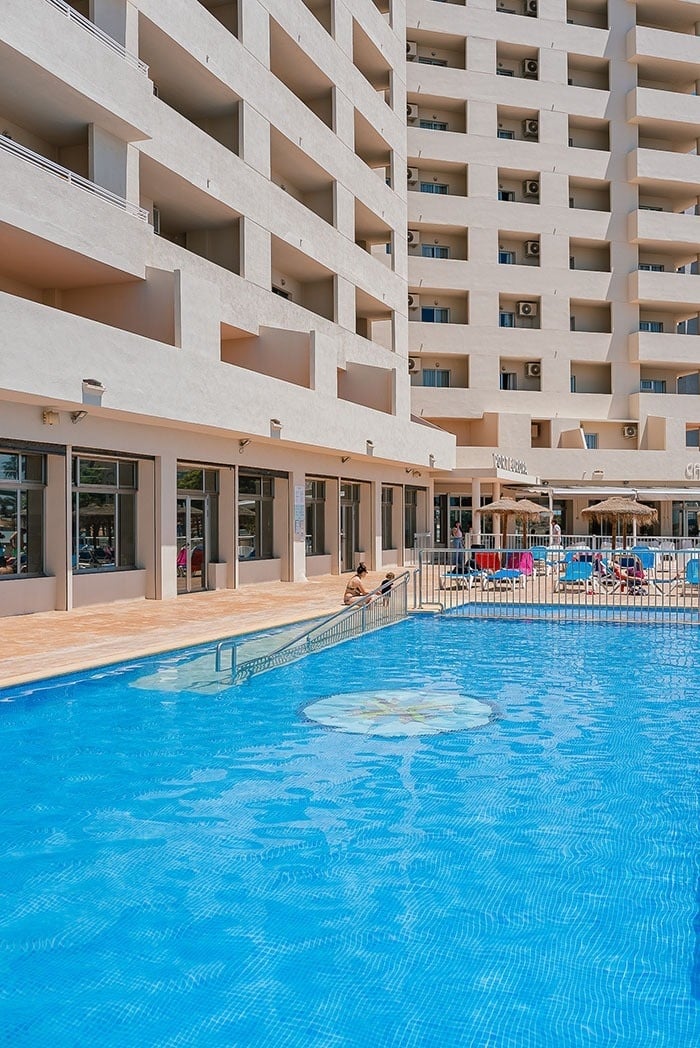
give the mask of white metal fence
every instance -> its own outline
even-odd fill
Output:
[[[656,550],[645,548],[611,551],[558,546],[534,548],[450,550],[436,549],[421,551],[415,579],[415,603],[418,608],[433,607],[476,617],[581,618],[605,618],[615,621],[637,621],[700,624],[700,548]]]

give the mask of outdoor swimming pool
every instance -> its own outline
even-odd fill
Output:
[[[3,769],[0,785],[0,1042],[15,1046],[273,1046],[277,1048],[453,1048],[577,1048],[587,1046],[689,1048],[700,1043],[700,899],[698,851],[699,682],[696,629],[418,617],[221,692],[211,685],[213,655],[200,649],[0,693]]]

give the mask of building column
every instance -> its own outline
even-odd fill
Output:
[[[306,569],[306,475],[304,471],[298,470],[289,473],[290,497],[289,501],[290,515],[289,523],[290,535],[290,580],[296,582],[303,582],[307,580]]]
[[[481,483],[480,479],[472,478],[471,490],[472,508],[472,537],[474,542],[481,543],[481,514],[480,510],[481,500]]]
[[[177,457],[173,453],[157,457],[155,467],[154,521],[156,541],[156,550],[155,593],[156,599],[165,599],[177,596],[177,533],[176,510],[177,488]]]

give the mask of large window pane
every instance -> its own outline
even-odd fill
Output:
[[[21,544],[19,565],[20,571],[35,574],[41,573],[43,569],[43,489],[30,489],[21,493]]]
[[[120,493],[118,504],[118,542],[117,546],[119,567],[133,567],[136,563],[135,539],[136,535],[136,494]]]
[[[0,574],[4,576],[23,574],[41,574],[43,567],[44,456],[39,455],[2,454],[0,458]]]
[[[80,459],[79,468],[79,485],[116,486],[117,482],[117,462],[113,460],[96,460]]]

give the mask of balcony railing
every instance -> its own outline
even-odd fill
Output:
[[[25,161],[54,175],[69,183],[102,199],[118,207],[127,213],[143,221],[147,221],[149,214],[147,210],[121,197],[22,145],[3,135],[0,138],[0,149],[10,153]]]
[[[69,5],[65,0],[46,0],[50,4],[72,21],[104,43],[130,65],[146,75],[148,74],[148,65],[126,49],[119,43]]]

